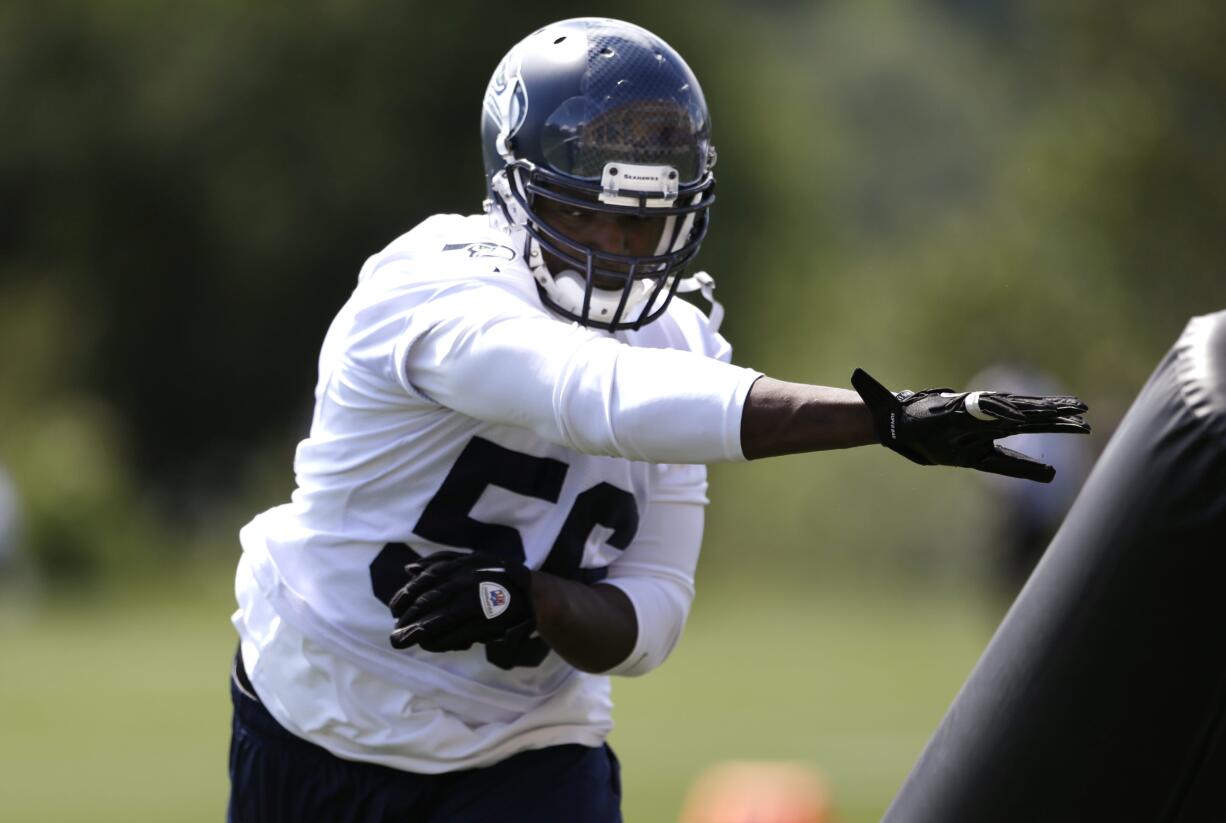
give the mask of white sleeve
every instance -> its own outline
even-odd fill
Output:
[[[521,301],[497,288],[458,289],[438,296],[415,309],[397,354],[404,388],[476,419],[530,429],[546,440],[583,452],[657,463],[701,463],[744,460],[740,442],[741,413],[746,395],[759,373],[687,351],[633,347],[575,324],[566,324],[536,310],[525,310]]]
[[[635,646],[625,660],[603,674],[626,676],[641,675],[659,666],[669,655],[681,636],[694,596],[694,575],[702,539],[704,507],[699,503],[659,502],[649,508],[636,538],[621,556],[610,565],[610,576],[601,582],[615,586],[625,593],[634,607],[638,628]]]

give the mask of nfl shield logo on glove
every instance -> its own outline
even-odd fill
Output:
[[[482,608],[487,619],[493,619],[505,612],[509,605],[511,597],[509,591],[499,584],[487,581],[480,584],[479,591]]]

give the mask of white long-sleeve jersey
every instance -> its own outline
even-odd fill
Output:
[[[295,454],[296,489],[290,502],[259,515],[242,530],[234,618],[250,680],[270,712],[290,731],[343,757],[427,774],[486,766],[522,750],[565,743],[599,745],[611,728],[608,676],[580,673],[536,640],[510,671],[490,664],[483,645],[458,653],[393,650],[388,639],[393,621],[387,602],[404,581],[403,566],[416,556],[456,548],[493,552],[566,577],[619,585],[635,606],[640,631],[634,651],[612,674],[638,674],[659,663],[677,640],[690,605],[706,501],[706,462],[742,460],[739,433],[743,402],[757,373],[729,365],[730,349],[698,309],[676,299],[664,316],[636,332],[600,333],[560,320],[540,305],[529,270],[501,232],[480,216],[438,215],[426,221],[365,263],[354,293],[335,319],[323,343],[311,430]]]

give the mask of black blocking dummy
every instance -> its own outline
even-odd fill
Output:
[[[1062,526],[950,708],[884,818],[887,823],[1082,821],[1174,821],[1188,823],[1226,820],[1226,311],[1193,319],[1141,391],[1107,447]]]

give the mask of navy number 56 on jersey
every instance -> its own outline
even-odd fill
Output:
[[[489,553],[513,562],[524,563],[526,556],[520,532],[511,526],[478,521],[469,515],[484,491],[491,485],[525,496],[556,504],[569,467],[563,461],[516,452],[481,437],[472,437],[413,528],[417,535],[437,544]],[[606,544],[623,551],[635,537],[640,519],[634,495],[603,481],[578,494],[540,571],[592,584],[606,575],[605,568],[581,569],[585,543],[596,525],[613,530]],[[409,578],[404,567],[421,556],[405,543],[388,543],[369,565],[373,594],[386,605]],[[550,650],[538,636],[521,645],[513,666],[539,666]]]

